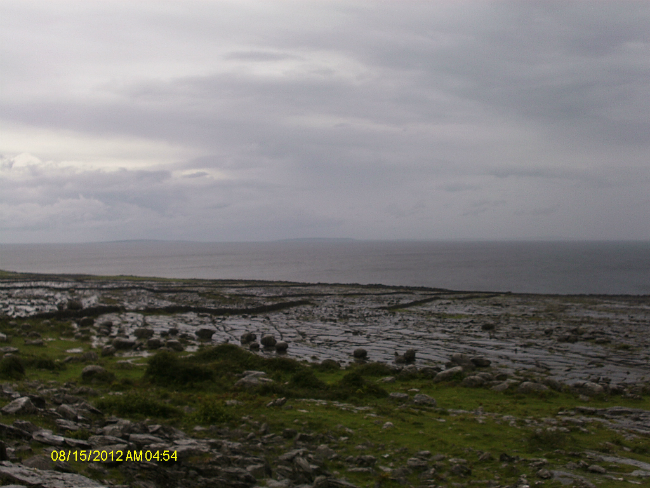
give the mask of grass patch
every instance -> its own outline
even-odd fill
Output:
[[[182,416],[182,411],[177,407],[164,403],[153,397],[148,395],[136,392],[130,392],[122,395],[111,395],[98,399],[96,403],[97,408],[105,412],[122,416],[133,416],[138,418],[145,417],[172,418],[177,418]]]

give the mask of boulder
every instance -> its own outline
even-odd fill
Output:
[[[202,328],[197,330],[195,334],[200,340],[207,341],[211,340],[216,330],[207,328]]]
[[[390,399],[402,402],[408,401],[410,396],[406,393],[398,392],[391,392],[389,396]]]
[[[147,348],[153,350],[161,348],[163,344],[161,340],[157,338],[151,338],[149,339],[148,339],[146,344]]]
[[[597,396],[603,394],[605,391],[604,387],[596,383],[588,381],[583,382],[575,384],[574,387],[579,393],[588,396]]]
[[[77,411],[69,405],[65,404],[62,404],[57,407],[56,412],[64,418],[70,421],[76,422],[78,417]]]
[[[72,299],[67,302],[66,307],[69,310],[79,310],[83,309],[83,303],[79,300],[76,299]]]
[[[362,360],[366,359],[368,354],[366,350],[362,348],[358,348],[353,351],[353,356],[355,359]]]
[[[18,486],[49,488],[102,488],[104,485],[84,476],[72,473],[63,473],[51,470],[43,470],[35,468],[31,468],[11,463],[10,461],[2,461],[0,464],[0,479],[3,480],[3,484],[14,484]]]
[[[404,354],[404,359],[407,364],[409,364],[415,362],[416,358],[416,350],[414,349],[408,349]]]
[[[83,368],[81,376],[83,381],[97,381],[101,382],[110,381],[114,378],[114,375],[101,366],[97,365],[90,365]]]
[[[288,343],[284,341],[279,341],[281,342],[277,342],[275,346],[277,354],[278,353],[286,353],[286,352],[288,348]]]
[[[38,409],[37,408],[29,397],[22,397],[14,400],[2,408],[2,413],[8,415],[26,415],[36,413]]]
[[[440,372],[436,374],[432,381],[436,382],[447,381],[451,380],[454,376],[463,372],[463,366],[455,366]]]
[[[120,337],[116,337],[112,342],[112,346],[117,350],[126,350],[133,349],[136,345],[135,341],[126,338]]]
[[[133,334],[139,339],[148,339],[154,336],[154,330],[153,330],[149,328],[137,328],[134,332]]]
[[[472,388],[476,388],[484,386],[486,381],[481,377],[477,375],[472,375],[474,376],[468,376],[465,378],[463,380],[460,384],[460,386]]]
[[[249,344],[249,350],[254,351],[258,351],[260,348],[260,344],[254,341]]]
[[[242,345],[250,344],[251,343],[255,341],[257,337],[255,333],[249,332],[245,332],[245,333],[241,335],[240,341]]]
[[[267,334],[262,337],[260,343],[261,341],[262,346],[270,348],[270,347],[274,347],[276,344],[276,340],[274,336],[270,334]]]
[[[491,365],[491,361],[483,357],[479,356],[475,356],[470,359],[471,362],[477,367],[488,367]]]
[[[435,399],[425,394],[417,394],[413,397],[412,401],[414,404],[424,406],[431,406],[436,407],[437,403]]]
[[[466,354],[458,353],[453,354],[449,363],[448,362],[448,367],[461,366],[464,371],[470,371],[474,370],[476,366],[474,364],[471,360]]]

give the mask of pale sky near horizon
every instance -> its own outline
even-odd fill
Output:
[[[461,1],[247,0],[219,1],[134,1],[2,0],[0,4],[0,242],[74,242],[133,239],[220,241],[253,241],[313,237],[372,239],[541,239],[650,240],[650,1]]]

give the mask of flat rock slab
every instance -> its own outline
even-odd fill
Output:
[[[4,485],[11,483],[29,487],[48,488],[101,488],[106,486],[83,476],[69,473],[63,473],[47,470],[42,470],[20,466],[7,461],[4,461],[0,463],[0,482]]]

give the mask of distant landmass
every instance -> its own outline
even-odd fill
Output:
[[[302,238],[282,239],[274,242],[351,242],[357,240],[352,238],[322,238],[316,237],[318,238]]]

